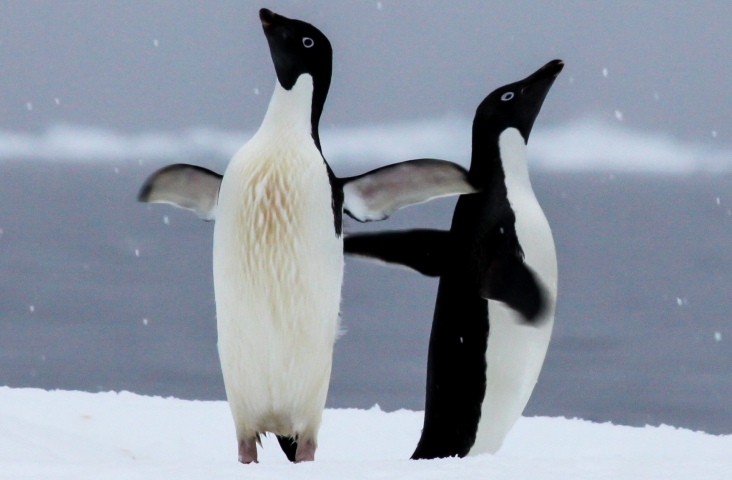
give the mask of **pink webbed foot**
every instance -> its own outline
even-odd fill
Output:
[[[238,457],[239,462],[244,464],[257,463],[257,452],[256,439],[253,438],[248,440],[242,440],[239,442]]]
[[[311,440],[306,440],[302,441],[298,441],[297,449],[295,457],[295,463],[305,462],[310,461],[314,461],[314,458],[316,447],[315,443]]]

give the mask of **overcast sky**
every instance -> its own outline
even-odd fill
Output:
[[[455,113],[469,118],[482,98],[497,86],[523,78],[550,59],[561,58],[568,64],[546,103],[540,122],[546,126],[589,116],[616,123],[616,109],[627,127],[670,134],[688,140],[732,145],[729,116],[732,111],[732,1],[624,1],[472,1],[262,1],[230,0],[184,1],[0,0],[0,130],[39,131],[57,124],[96,126],[130,132],[209,126],[230,130],[254,130],[261,120],[276,78],[256,11],[262,6],[314,24],[329,37],[334,47],[334,79],[322,124],[340,126],[433,118]]]

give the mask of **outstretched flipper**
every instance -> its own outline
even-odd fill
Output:
[[[437,198],[446,196],[473,193],[478,190],[468,181],[468,172],[457,164],[443,160],[427,159],[407,161],[383,167],[361,175],[342,179],[344,198],[344,211],[358,221],[365,222],[385,219],[398,210],[404,207],[425,202]]]
[[[479,294],[484,298],[499,301],[504,303],[521,314],[527,323],[535,324],[539,321],[547,306],[547,293],[537,276],[520,258],[512,257],[503,257],[492,262],[485,273]]]
[[[459,165],[447,161],[431,159],[420,159],[389,165],[358,176],[340,179],[344,196],[344,211],[358,221],[365,222],[385,219],[398,210],[407,206],[426,202],[435,198],[477,192],[476,188],[468,181],[468,172]],[[195,212],[199,217],[209,221],[215,220],[215,212],[222,176],[208,169],[188,164],[175,164],[163,168],[152,174],[143,185],[138,195],[138,201],[152,203],[166,203]]]
[[[392,264],[398,264],[411,268],[424,275],[434,277],[439,276],[444,272],[447,252],[449,252],[450,232],[438,230],[419,229],[415,230],[369,233],[346,236],[344,240],[344,253],[348,255],[369,258]]]
[[[215,213],[222,176],[210,170],[197,166],[185,164],[175,164],[164,167],[152,174],[144,183],[138,195],[138,201],[149,203],[166,203],[195,212],[202,219],[209,221],[215,220]]]
[[[344,241],[344,254],[408,267],[426,276],[435,277],[442,275],[446,269],[451,240],[450,232],[440,230],[417,229],[413,230],[367,233],[347,236]],[[502,302],[522,315],[527,323],[535,323],[539,321],[547,306],[547,292],[536,275],[519,257],[505,256],[493,261],[484,275],[479,292],[483,298]]]

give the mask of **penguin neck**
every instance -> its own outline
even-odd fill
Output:
[[[318,124],[319,114],[317,120],[313,115],[313,78],[308,74],[302,74],[290,90],[284,88],[277,82],[265,116],[259,131],[270,131],[300,133],[305,133],[311,136],[320,151],[320,146],[318,134]]]
[[[520,132],[515,127],[497,131],[486,128],[482,125],[474,125],[471,163],[469,171],[470,181],[484,190],[500,189],[509,183],[522,184],[529,181],[528,168],[526,158],[526,144]]]
[[[499,137],[503,130],[497,127],[493,122],[487,121],[477,114],[472,127],[472,148],[471,161],[469,169],[469,178],[471,182],[485,191],[494,191],[502,188],[504,178],[499,146]]]
[[[499,134],[498,143],[499,154],[507,188],[531,189],[527,160],[527,149],[525,141],[521,133],[515,128],[508,128]]]

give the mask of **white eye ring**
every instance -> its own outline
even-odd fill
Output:
[[[314,46],[314,40],[308,37],[303,37],[302,41],[305,48],[310,48]]]
[[[509,101],[514,98],[514,93],[512,92],[506,92],[501,96],[501,100],[504,101]]]

